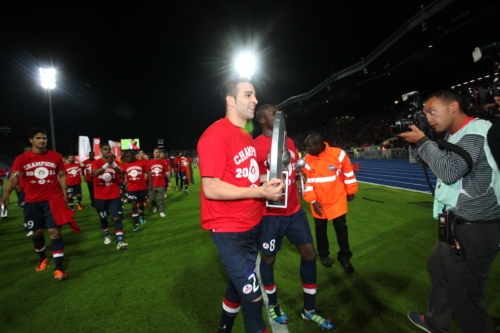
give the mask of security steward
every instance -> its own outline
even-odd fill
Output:
[[[349,261],[353,254],[350,250],[346,217],[348,209],[347,202],[353,200],[358,189],[357,181],[349,159],[345,151],[339,148],[329,146],[318,133],[313,133],[306,138],[305,142],[308,153],[305,157],[306,166],[302,169],[307,177],[304,192],[304,200],[311,204],[311,211],[315,221],[316,241],[321,264],[326,267],[331,267],[331,262],[329,258],[329,243],[327,233],[327,220],[332,220],[336,232],[339,249],[336,257],[347,273],[354,273],[354,268]]]

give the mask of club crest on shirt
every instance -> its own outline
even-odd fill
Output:
[[[334,171],[335,170],[335,166],[334,165],[330,165],[328,166],[330,171]]]

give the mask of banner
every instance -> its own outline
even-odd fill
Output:
[[[86,136],[79,136],[79,146],[78,150],[79,160],[82,161],[86,160],[88,157],[91,150],[90,142],[88,137]]]
[[[97,159],[101,157],[100,148],[100,139],[98,138],[94,138],[93,140],[94,150],[95,158]]]
[[[121,155],[121,144],[122,143],[109,140],[109,144],[111,148],[113,156],[114,154],[116,158],[119,158]]]

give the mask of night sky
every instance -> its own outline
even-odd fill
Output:
[[[167,148],[179,149],[173,145],[181,141],[195,143],[206,127],[225,115],[219,97],[221,85],[227,78],[236,76],[232,66],[234,56],[242,50],[252,50],[258,55],[259,71],[254,78],[259,104],[277,104],[291,96],[308,91],[333,73],[357,62],[372,51],[398,28],[418,12],[421,4],[427,5],[431,2],[408,0],[393,8],[394,1],[371,1],[361,5],[358,1],[332,1],[330,6],[313,2],[278,3],[274,2],[169,2],[153,5],[136,2],[134,6],[84,5],[68,2],[64,5],[38,4],[36,8],[21,4],[3,8],[0,33],[0,126],[12,127],[11,139],[23,139],[31,127],[40,126],[50,130],[48,99],[38,80],[38,67],[53,65],[58,72],[56,89],[52,94],[56,139],[76,141],[78,135],[114,140],[130,137],[140,138],[143,146],[155,147],[156,138],[165,138]]]

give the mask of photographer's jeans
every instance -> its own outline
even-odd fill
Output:
[[[346,216],[345,214],[333,219],[333,225],[336,232],[337,239],[339,247],[339,251],[336,258],[344,257],[350,259],[353,255],[350,249],[348,238],[348,228],[346,224]],[[327,232],[327,227],[328,219],[322,219],[314,218],[315,222],[316,240],[318,253],[320,257],[326,257],[330,254],[329,249],[329,244]]]
[[[492,333],[493,331],[491,319],[487,312],[486,304],[484,299],[486,282],[490,274],[493,261],[499,252],[500,238],[500,223],[491,223],[487,224],[465,224],[457,225],[457,236],[465,253],[465,258],[456,255],[452,246],[438,240],[428,260],[427,266],[432,287],[428,302],[428,311],[425,315],[425,321],[433,331],[441,333],[450,333],[450,322],[453,314],[463,333]]]

